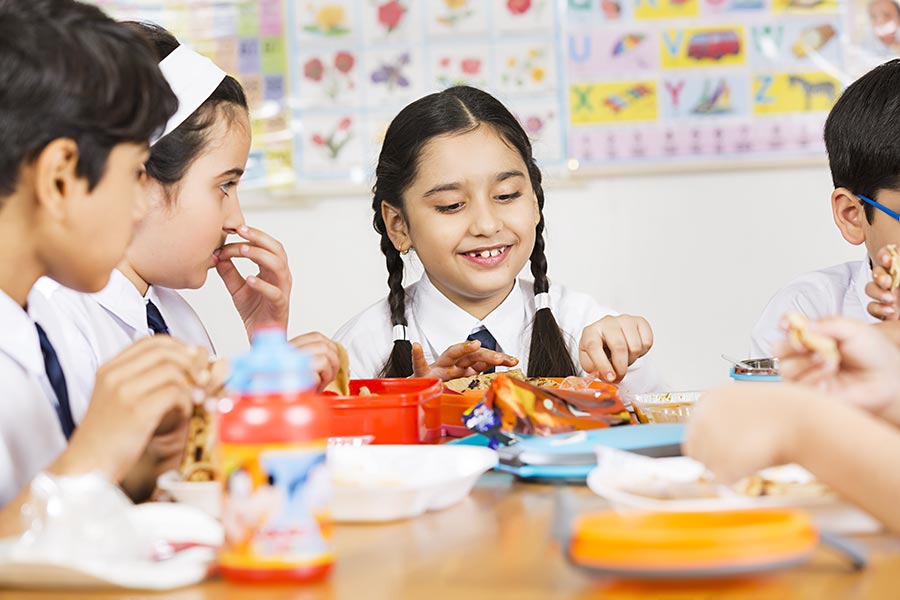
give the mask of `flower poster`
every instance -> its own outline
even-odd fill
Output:
[[[565,90],[561,77],[562,47],[558,44],[561,4],[556,0],[373,0],[315,1],[297,0],[289,3],[291,60],[290,69],[295,166],[298,181],[367,181],[373,174],[384,135],[391,120],[405,105],[431,92],[462,84],[483,88],[500,97],[518,117],[535,142],[535,153],[543,165],[562,165],[565,160],[563,107]]]

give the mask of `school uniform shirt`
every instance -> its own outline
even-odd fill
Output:
[[[70,324],[63,332],[75,364],[71,375],[67,374],[71,385],[77,388],[79,401],[71,406],[74,420],[77,424],[86,412],[93,388],[97,369],[134,343],[153,334],[147,323],[147,301],[151,299],[161,313],[172,336],[188,344],[205,347],[214,355],[214,348],[205,328],[194,310],[175,290],[151,285],[144,297],[120,270],[114,270],[106,287],[95,294],[78,293],[63,286],[48,278],[40,279],[35,287],[52,305],[62,320]]]
[[[533,283],[520,278],[506,299],[490,314],[480,321],[447,299],[424,274],[419,281],[406,288],[407,338],[422,345],[426,359],[432,364],[449,346],[466,341],[467,336],[485,327],[497,342],[497,350],[520,359],[515,368],[527,372],[532,324],[535,315]],[[388,302],[385,298],[346,323],[337,333],[335,339],[347,348],[352,378],[376,378],[389,357],[394,342]],[[583,328],[606,316],[618,313],[600,305],[588,295],[570,290],[558,285],[550,285],[551,309],[563,333],[576,367],[581,369],[578,348]],[[660,390],[662,384],[652,366],[643,357],[630,366],[622,384],[623,392],[638,393]],[[498,371],[507,370],[498,366]]]
[[[784,339],[786,335],[779,325],[788,312],[797,312],[812,320],[835,316],[841,316],[869,323],[878,323],[878,319],[867,312],[867,306],[872,300],[865,294],[865,288],[872,276],[868,260],[845,263],[805,274],[795,279],[783,288],[770,300],[752,331],[750,358],[772,357],[775,343]]]
[[[0,506],[4,506],[17,496],[38,473],[50,465],[62,452],[67,444],[57,411],[57,399],[47,375],[35,322],[40,323],[56,352],[67,381],[70,402],[75,399],[76,391],[68,378],[71,368],[70,356],[59,334],[54,312],[43,297],[32,290],[27,300],[27,312],[6,294],[0,291],[0,406]]]

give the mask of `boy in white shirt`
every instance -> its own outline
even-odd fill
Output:
[[[891,243],[900,243],[900,224],[896,215],[900,208],[900,136],[896,125],[900,122],[900,61],[894,60],[876,68],[848,87],[831,111],[825,127],[825,139],[834,186],[831,201],[834,221],[846,241],[854,245],[865,245],[868,254],[862,259],[806,274],[789,283],[770,300],[752,331],[750,357],[770,357],[774,342],[784,338],[778,324],[787,312],[798,312],[813,320],[834,316],[841,316],[871,323],[890,315],[891,307],[876,309],[875,304],[882,301],[874,287],[870,287],[868,297],[866,287],[872,279],[872,262],[880,248]]]
[[[98,472],[115,482],[138,481],[128,475],[155,433],[166,435],[181,430],[191,410],[191,390],[209,381],[205,353],[164,336],[136,343],[100,369],[90,408],[76,429],[71,412],[74,390],[64,378],[70,362],[63,336],[46,332],[57,329],[48,306],[30,291],[39,277],[46,275],[67,286],[87,292],[101,290],[128,245],[134,221],[144,209],[140,187],[148,140],[176,110],[176,100],[165,82],[149,49],[139,38],[105,16],[99,9],[69,0],[0,0],[0,131],[4,131],[0,152],[0,407],[0,538],[21,530],[20,514],[30,480],[42,470],[62,476]],[[172,427],[164,432],[157,427],[165,419]]]

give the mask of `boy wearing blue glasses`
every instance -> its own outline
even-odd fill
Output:
[[[752,331],[751,357],[771,357],[773,345],[785,336],[778,325],[787,312],[798,312],[813,320],[835,315],[875,324],[881,318],[898,318],[898,303],[885,302],[885,291],[874,285],[872,267],[879,250],[890,244],[900,244],[900,60],[893,60],[874,69],[848,87],[830,112],[824,134],[834,186],[831,199],[833,218],[844,239],[854,245],[866,244],[867,256],[862,260],[849,262],[806,274],[792,281],[772,298]]]

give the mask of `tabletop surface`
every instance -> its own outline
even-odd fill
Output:
[[[571,486],[562,488],[518,482],[507,476],[493,473],[482,478],[468,499],[451,508],[404,521],[379,525],[341,525],[336,528],[335,538],[338,561],[332,576],[322,583],[300,585],[237,585],[214,579],[192,587],[161,594],[126,592],[49,592],[0,590],[0,598],[38,599],[83,597],[128,599],[168,597],[181,600],[232,599],[296,599],[335,598],[339,599],[400,598],[612,598],[715,599],[724,598],[844,598],[900,598],[900,539],[884,534],[856,538],[871,552],[869,568],[855,573],[843,557],[821,547],[809,563],[784,571],[737,581],[664,583],[632,582],[591,577],[568,565],[560,553],[553,526],[562,494],[577,513],[604,508],[603,502],[584,487]]]

